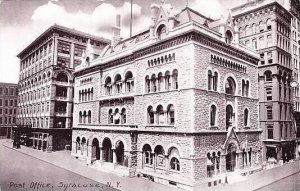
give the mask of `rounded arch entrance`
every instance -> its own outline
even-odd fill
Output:
[[[94,138],[92,141],[92,158],[97,159],[95,160],[100,160],[100,151],[99,142],[97,138]]]
[[[122,165],[124,165],[124,143],[122,141],[118,141],[117,143],[116,141],[115,149],[116,147],[115,152],[116,156],[117,164]]]
[[[237,148],[236,144],[232,143],[230,143],[227,148],[226,161],[226,170],[229,171],[234,171],[236,167],[236,159],[237,153],[236,155],[237,149]]]
[[[111,162],[112,164],[113,160],[113,157],[112,144],[110,139],[108,138],[104,138],[103,142],[102,143],[103,155],[102,153],[103,157],[103,160],[106,162]]]

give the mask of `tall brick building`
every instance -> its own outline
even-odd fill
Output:
[[[98,166],[102,169],[147,177],[157,182],[176,185],[183,188],[189,187],[199,180],[223,177],[227,171],[241,172],[253,169],[261,164],[261,150],[259,120],[258,87],[258,70],[257,66],[259,58],[251,49],[239,44],[238,28],[234,24],[231,16],[215,21],[187,7],[180,12],[176,14],[165,5],[151,5],[152,14],[149,28],[127,39],[120,40],[120,26],[118,17],[116,26],[113,30],[114,37],[112,43],[104,49],[99,58],[80,66],[75,69],[74,103],[72,145],[72,156],[86,160],[93,166]]]
[[[17,106],[17,97],[18,93],[17,84],[9,83],[0,83],[0,138],[11,138],[12,134],[12,127],[16,126]]]
[[[291,83],[295,75],[293,59],[291,48],[291,22],[292,16],[290,12],[275,0],[254,0],[232,9],[232,13],[235,23],[239,29],[240,37],[240,42],[249,47],[256,49],[260,56],[259,69],[258,73],[259,77],[259,90],[260,112],[260,126],[263,130],[262,138],[264,153],[264,159],[269,160],[273,159],[285,161],[295,157],[295,149],[296,129],[294,123],[294,112],[293,108],[294,100],[293,88],[291,87]]]
[[[71,29],[57,25],[53,25],[37,38],[23,50],[18,55],[20,62],[19,95],[18,96],[19,101],[18,110],[18,128],[15,129],[21,137],[25,137],[24,144],[31,145],[35,148],[46,150],[56,150],[63,149],[66,145],[71,144],[71,135],[74,89],[73,90],[74,81],[73,72],[75,67],[86,61],[82,59],[88,46],[93,57],[97,57],[104,47],[109,41],[101,38],[97,37]]]

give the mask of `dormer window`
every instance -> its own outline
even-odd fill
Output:
[[[165,38],[166,36],[166,31],[167,33],[166,29],[166,26],[162,24],[162,25],[159,26],[157,30],[157,36],[158,40],[161,40]]]
[[[233,40],[233,36],[231,31],[227,30],[225,36],[225,41],[227,44],[231,44],[232,40]]]

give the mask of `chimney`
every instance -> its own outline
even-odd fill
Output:
[[[116,46],[116,44],[121,40],[120,33],[120,29],[121,31],[120,26],[120,22],[121,18],[119,14],[117,15],[116,16],[116,26],[115,26],[111,29],[113,30],[112,33],[113,31],[112,43],[112,47]]]

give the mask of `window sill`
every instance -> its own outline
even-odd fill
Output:
[[[156,94],[161,93],[171,92],[176,91],[180,91],[178,88],[177,89],[173,89],[160,91],[152,92],[145,92],[144,95]]]
[[[217,126],[210,126],[210,130],[219,130],[219,127]]]
[[[176,129],[175,125],[166,125],[168,124],[164,125],[154,125],[156,124],[150,125],[149,124],[144,127],[146,128],[172,128]]]

